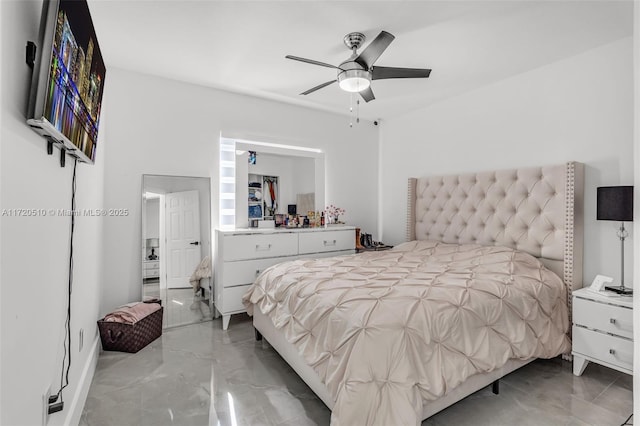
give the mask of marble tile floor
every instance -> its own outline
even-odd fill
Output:
[[[163,328],[178,326],[211,320],[213,316],[212,310],[209,304],[209,297],[210,293],[207,289],[204,297],[199,293],[195,295],[192,288],[160,289],[158,283],[151,282],[143,284],[143,297],[156,297],[161,299],[164,307],[163,320]]]
[[[221,319],[165,330],[163,336],[136,354],[105,352],[101,354],[80,422],[80,426],[175,425],[250,426],[257,425],[329,425],[330,412],[326,407],[265,341],[255,341],[250,317],[243,315],[234,315],[227,333],[221,330]],[[422,426],[461,425],[621,425],[632,411],[632,377],[594,364],[588,366],[582,377],[573,376],[570,363],[554,359],[536,361],[500,380],[500,395],[494,395],[489,388],[483,389],[423,422]]]

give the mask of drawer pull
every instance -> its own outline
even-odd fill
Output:
[[[612,355],[616,355],[615,354],[616,351],[613,349],[609,349],[609,353]]]
[[[616,324],[617,322],[618,321],[614,318],[610,318],[609,322],[612,324]]]
[[[257,269],[255,273],[256,273],[256,277],[257,276],[259,275],[261,271],[258,269]]]
[[[335,246],[336,244],[336,240],[334,239],[335,240],[327,241],[329,240],[324,240],[324,246]]]
[[[270,250],[271,246],[271,244],[264,245],[256,244],[255,249],[257,251],[266,251]]]

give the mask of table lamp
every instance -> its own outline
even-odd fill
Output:
[[[619,294],[628,295],[633,295],[633,289],[624,286],[624,242],[628,234],[624,226],[624,221],[633,221],[633,186],[612,186],[608,187],[597,187],[597,220],[619,221],[620,225],[617,234],[621,242],[621,275],[620,286],[606,286],[605,290],[613,291]]]
[[[155,248],[159,248],[159,239],[157,238],[150,238],[146,240],[146,244],[147,248],[151,248],[151,253],[148,257],[149,260],[156,260],[159,258],[158,257],[155,253]]]

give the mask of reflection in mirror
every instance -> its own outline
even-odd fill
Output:
[[[142,193],[142,274],[143,300],[160,298],[164,309],[163,328],[204,321],[212,319],[212,287],[210,185],[210,178],[151,175],[144,175]]]
[[[235,208],[235,228],[257,227],[260,220],[274,221],[277,215],[289,216],[292,210],[296,210],[298,215],[306,215],[308,211],[319,211],[324,209],[324,157],[321,152],[311,151],[303,151],[299,149],[275,148],[267,144],[245,141],[235,143],[235,186],[234,190]]]

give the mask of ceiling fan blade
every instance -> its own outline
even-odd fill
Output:
[[[306,91],[301,93],[301,95],[307,95],[311,93],[327,86],[336,82],[338,80],[332,80],[330,81],[329,81],[314,87]]]
[[[372,67],[372,80],[383,79],[408,78],[428,78],[431,72],[431,69],[403,68],[388,67]]]
[[[370,101],[375,99],[375,97],[370,86],[368,88],[364,90],[359,92],[359,93],[365,101],[366,102],[370,102]]]
[[[321,66],[336,69],[340,69],[339,67],[326,63],[309,59],[299,57],[290,55],[286,55],[285,58],[303,62],[307,63]]]
[[[371,67],[387,48],[396,37],[385,31],[381,31],[379,35],[365,48],[355,60],[358,63],[367,69]]]

